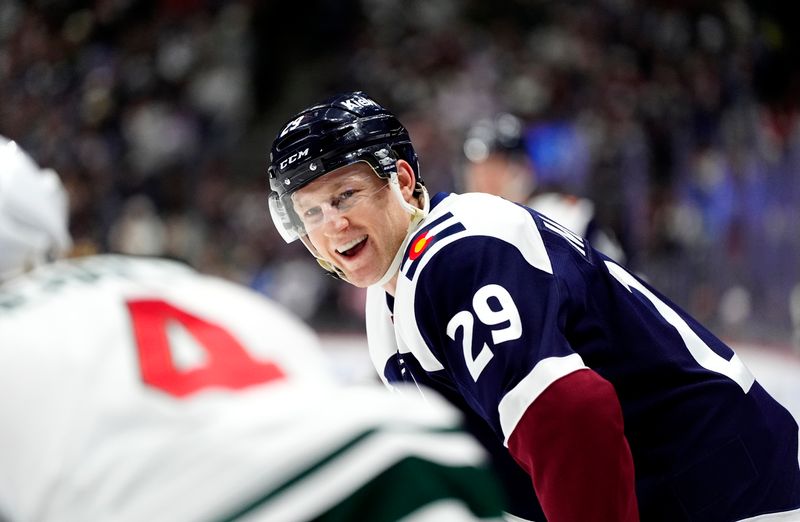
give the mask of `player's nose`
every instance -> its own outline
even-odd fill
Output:
[[[324,213],[323,226],[324,232],[326,236],[332,236],[337,234],[346,229],[349,224],[349,221],[345,214],[334,209],[329,209]]]

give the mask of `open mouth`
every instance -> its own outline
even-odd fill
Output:
[[[347,257],[351,257],[355,255],[363,249],[366,244],[367,237],[365,234],[364,236],[357,238],[342,245],[336,248],[336,252],[341,255]]]

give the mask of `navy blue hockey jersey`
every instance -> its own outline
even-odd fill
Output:
[[[524,415],[553,384],[576,372],[590,370],[610,384],[621,408],[625,436],[635,468],[636,495],[641,520],[735,521],[766,513],[800,509],[800,471],[797,464],[798,427],[791,415],[765,392],[731,349],[664,296],[597,251],[583,239],[547,217],[532,210],[486,194],[439,194],[433,199],[430,214],[406,240],[394,298],[375,286],[368,291],[367,326],[372,360],[385,382],[409,381],[434,388],[448,396],[461,398],[470,410],[482,418],[506,446]]]

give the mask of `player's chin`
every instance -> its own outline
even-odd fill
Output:
[[[356,287],[363,288],[373,285],[379,281],[383,274],[376,271],[373,266],[372,266],[367,263],[360,263],[347,265],[341,267],[348,281]]]
[[[348,281],[355,286],[364,288],[370,286],[379,281],[383,274],[378,272],[375,268],[374,260],[367,255],[361,255],[354,257],[346,257],[338,256],[337,265],[344,273]]]
[[[361,288],[365,288],[370,286],[374,284],[380,280],[380,276],[365,275],[365,274],[357,272],[351,272],[345,271],[345,275],[350,283],[355,286]]]

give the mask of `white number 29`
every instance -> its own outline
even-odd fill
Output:
[[[651,303],[662,317],[676,329],[689,352],[699,365],[707,369],[726,376],[736,382],[746,394],[754,382],[755,378],[735,353],[731,359],[727,360],[712,350],[690,327],[683,318],[644,286],[627,271],[613,262],[605,261],[611,275],[630,291],[633,287]]]
[[[500,285],[490,284],[479,289],[473,297],[472,306],[475,315],[471,312],[467,310],[460,311],[452,317],[447,326],[447,334],[453,341],[459,327],[463,327],[462,346],[466,364],[472,378],[476,382],[494,354],[485,342],[477,356],[473,358],[472,345],[474,321],[476,315],[481,323],[489,326],[493,326],[508,322],[508,326],[491,330],[492,341],[494,345],[520,338],[522,331],[522,325],[517,307],[508,291]],[[489,303],[490,298],[496,299],[500,306],[499,310],[493,310]]]

